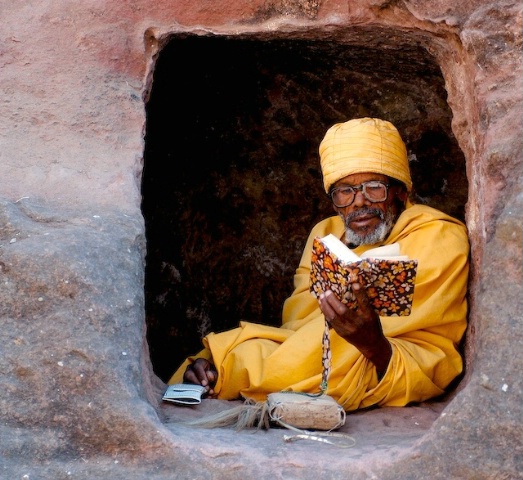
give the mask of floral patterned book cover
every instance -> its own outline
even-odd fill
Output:
[[[351,273],[358,275],[374,308],[380,316],[408,316],[411,312],[418,261],[399,255],[399,245],[395,244],[377,248],[365,252],[365,258],[360,258],[332,234],[322,238],[316,237],[313,242],[313,246],[310,277],[310,291],[316,297],[327,290],[331,290],[342,302],[347,304],[349,308],[356,308],[357,303],[348,282]]]

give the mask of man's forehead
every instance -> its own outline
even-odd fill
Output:
[[[362,172],[360,173],[351,174],[339,180],[335,183],[335,186],[344,185],[356,185],[361,183],[367,181],[377,180],[386,182],[390,179],[387,176],[379,173],[369,172]]]

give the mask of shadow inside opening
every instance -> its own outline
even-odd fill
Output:
[[[443,76],[431,56],[420,47],[382,50],[317,41],[281,39],[263,40],[183,35],[173,36],[158,57],[150,99],[146,107],[147,117],[142,195],[147,241],[145,284],[147,334],[153,369],[165,382],[185,357],[200,350],[203,335],[236,327],[241,320],[279,326],[283,301],[292,291],[292,279],[310,230],[316,222],[334,213],[322,189],[317,147],[330,125],[357,117],[369,116],[387,119],[397,126],[407,145],[415,189],[415,201],[433,206],[463,220],[468,191],[464,157],[451,131],[452,113],[447,103]]]

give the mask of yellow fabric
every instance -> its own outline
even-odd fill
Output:
[[[412,185],[406,147],[398,131],[390,122],[372,118],[361,118],[333,125],[327,132],[319,147],[320,160],[325,191],[328,193],[332,185],[342,178],[355,173],[379,173],[397,179],[406,185],[408,191],[412,190]]]
[[[384,377],[378,382],[375,367],[355,348],[331,330],[332,366],[327,393],[332,396],[348,411],[373,405],[390,406],[402,406],[414,401],[421,401],[442,394],[451,381],[462,371],[462,360],[458,352],[458,345],[466,328],[467,303],[466,298],[469,246],[465,227],[462,223],[430,207],[409,203],[384,244],[399,242],[402,253],[419,260],[418,271],[411,316],[404,317],[381,317],[384,332],[392,346],[392,358]],[[341,238],[345,229],[339,216],[326,219],[315,226],[309,237],[295,276],[295,291],[284,303],[282,327],[273,327],[244,322],[238,327],[227,332],[208,335],[204,340],[205,349],[197,355],[212,359],[217,368],[219,375],[215,389],[220,399],[235,399],[241,396],[263,401],[268,393],[286,389],[317,393],[321,381],[322,365],[321,361],[324,320],[316,299],[309,293],[309,272],[313,237],[332,233]],[[181,382],[189,358],[174,374],[169,383]],[[355,250],[358,254],[377,245],[359,247]]]

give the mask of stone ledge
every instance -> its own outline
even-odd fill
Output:
[[[446,402],[434,402],[403,408],[378,408],[348,414],[345,426],[338,431],[351,436],[355,442],[355,447],[345,448],[310,440],[300,440],[286,443],[282,437],[294,433],[283,428],[271,428],[267,430],[245,430],[237,431],[233,428],[208,429],[183,426],[182,422],[219,412],[242,403],[205,399],[200,406],[180,407],[165,402],[158,409],[163,422],[176,438],[183,437],[183,442],[178,445],[181,455],[192,457],[199,451],[201,468],[210,468],[209,473],[217,469],[228,474],[222,478],[245,478],[246,469],[237,467],[237,475],[230,470],[236,461],[241,462],[248,471],[251,465],[258,465],[257,477],[316,479],[320,471],[323,478],[335,478],[343,473],[360,474],[365,478],[372,478],[372,471],[393,464],[406,455],[415,451],[416,442],[426,434],[446,406]]]

